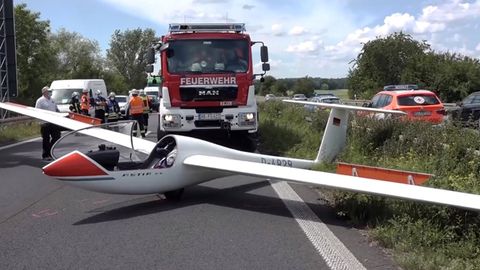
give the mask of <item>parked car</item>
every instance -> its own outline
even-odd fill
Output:
[[[128,99],[128,96],[124,95],[117,95],[116,94],[115,99],[118,103],[120,108],[121,118],[125,118],[125,107],[127,103]]]
[[[428,121],[436,124],[443,123],[446,112],[443,104],[434,92],[423,90],[401,90],[399,91],[382,91],[378,93],[373,97],[371,102],[367,106],[369,107],[403,111],[407,113],[406,118],[412,120],[417,120]]]
[[[339,98],[335,96],[331,95],[328,96],[314,97],[309,101],[319,103],[340,104],[341,103]],[[312,105],[305,105],[305,108],[310,111],[314,111],[322,108]]]
[[[314,97],[327,97],[331,96],[335,97],[335,95],[331,93],[316,93],[315,92]]]
[[[448,110],[450,120],[459,121],[465,125],[470,126],[474,125],[476,127],[480,127],[480,92],[474,92],[462,100],[461,102],[457,103],[457,106]]]
[[[303,94],[294,94],[293,96],[293,100],[302,101],[307,101],[307,97]]]
[[[275,98],[277,97],[273,94],[267,94],[265,97],[265,101],[269,101],[277,99]]]

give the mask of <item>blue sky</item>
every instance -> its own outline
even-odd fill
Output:
[[[111,36],[116,29],[122,30],[148,27],[155,30],[159,36],[166,32],[168,23],[177,22],[223,22],[227,21],[244,22],[253,40],[263,40],[269,47],[271,67],[270,74],[276,77],[343,77],[347,75],[351,60],[355,59],[361,48],[362,44],[379,36],[384,36],[397,31],[404,31],[419,40],[426,40],[434,50],[455,52],[478,58],[480,57],[480,0],[421,0],[417,1],[351,0],[305,0],[301,1],[285,0],[180,0],[173,1],[142,0],[14,0],[14,4],[25,3],[30,10],[41,13],[41,18],[49,21],[54,32],[63,27],[70,31],[75,31],[87,38],[97,40],[104,53],[108,47]],[[259,55],[258,47],[253,53]],[[257,56],[256,67],[260,67]]]

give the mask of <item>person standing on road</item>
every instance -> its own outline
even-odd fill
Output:
[[[107,109],[108,113],[107,120],[109,123],[112,122],[117,122],[119,119],[120,112],[120,108],[118,103],[115,98],[115,93],[113,92],[112,91],[109,95],[107,102]]]
[[[144,126],[145,132],[149,131],[148,130],[148,125],[150,109],[152,106],[152,102],[150,98],[146,95],[144,90],[140,90],[140,97],[142,98],[143,104],[143,108]]]
[[[80,102],[79,98],[79,94],[78,92],[74,92],[73,91],[72,96],[70,103],[70,111],[74,112],[75,113],[81,113]]]
[[[138,90],[134,89],[131,92],[132,96],[127,104],[126,113],[126,114],[128,118],[128,115],[131,120],[136,120],[138,123],[142,137],[145,137],[144,121],[143,110],[144,112],[143,102],[142,98],[138,96],[139,92]],[[137,128],[135,124],[133,133],[135,137]]]
[[[101,119],[101,123],[105,123],[105,115],[107,103],[107,101],[101,94],[101,90],[96,90],[96,95],[97,97],[95,99],[95,118]]]
[[[90,101],[89,100],[88,93],[88,89],[83,89],[82,92],[81,100],[80,104],[81,114],[89,116]]]
[[[42,153],[42,159],[49,161],[53,159],[51,155],[51,149],[54,143],[60,138],[61,134],[60,127],[57,126],[51,123],[42,123],[41,126],[41,135],[43,140],[42,145],[43,150]],[[51,99],[51,95],[49,91],[50,90],[48,86],[46,86],[41,89],[42,96],[36,100],[35,108],[56,112],[59,112],[58,108],[55,102]]]

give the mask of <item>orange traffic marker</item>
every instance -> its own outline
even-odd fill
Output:
[[[93,125],[97,125],[101,124],[101,119],[96,118],[85,115],[80,114],[71,112],[69,112],[69,118],[81,122]]]
[[[354,164],[343,163],[339,162],[337,166],[336,172],[339,174],[350,175],[367,178],[386,181],[401,183],[405,184],[420,185],[424,184],[429,178],[433,176],[432,174],[421,173],[415,172],[398,170],[376,167]]]

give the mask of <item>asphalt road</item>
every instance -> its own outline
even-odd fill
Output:
[[[135,196],[101,194],[74,188],[44,176],[39,169],[46,163],[41,160],[41,141],[37,140],[9,148],[0,150],[0,269],[244,269],[348,269],[338,261],[354,258],[365,269],[397,269],[389,256],[377,246],[369,242],[362,232],[336,219],[330,208],[324,205],[320,194],[312,188],[292,184],[293,191],[289,191],[290,185],[279,182],[270,182],[265,179],[237,176],[220,179],[186,189],[183,200],[175,204],[155,195]],[[331,258],[331,252],[343,245],[347,251],[341,249],[340,255]],[[279,198],[297,193],[301,200]]]

